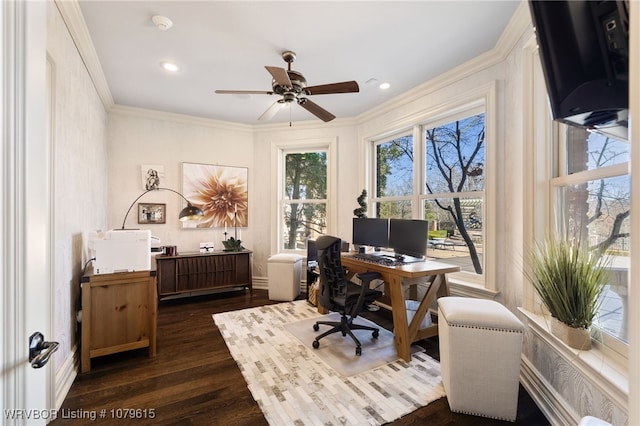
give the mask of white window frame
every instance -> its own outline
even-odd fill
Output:
[[[488,226],[495,227],[495,221],[492,219],[488,221],[487,204],[486,195],[489,176],[494,176],[493,172],[489,163],[487,151],[489,144],[491,132],[487,130],[488,124],[485,102],[478,100],[424,122],[419,126],[420,138],[419,144],[420,168],[420,185],[419,204],[422,218],[424,214],[423,209],[424,201],[439,198],[452,198],[456,195],[461,198],[482,198],[483,222],[488,225],[483,227],[483,245],[487,247],[486,239]],[[484,191],[452,193],[443,193],[427,194],[426,189],[426,147],[425,134],[426,130],[476,115],[485,113],[485,163],[484,167],[485,179]],[[488,258],[487,254],[482,255],[483,271],[482,275],[467,271],[450,274],[450,279],[454,281],[461,281],[484,286],[486,281]],[[495,290],[495,280],[491,280],[488,288]]]
[[[371,192],[370,202],[371,206],[374,210],[369,214],[372,218],[374,215],[376,203],[386,202],[411,201],[412,213],[411,211],[412,218],[420,218],[420,211],[418,208],[418,197],[416,193],[416,189],[418,184],[419,175],[416,171],[416,164],[415,160],[419,143],[416,139],[415,128],[398,132],[393,135],[377,140],[372,141],[372,151],[373,155],[372,159]],[[385,143],[390,142],[398,138],[404,137],[410,135],[412,136],[414,160],[412,175],[413,181],[413,190],[412,194],[403,196],[395,196],[377,197],[377,182],[376,178],[377,164],[377,147]]]
[[[461,272],[449,275],[450,290],[452,294],[493,299],[497,295],[496,282],[496,271],[497,259],[495,211],[496,176],[493,165],[497,165],[497,145],[502,142],[498,140],[497,125],[498,117],[496,87],[498,82],[492,81],[451,99],[446,104],[438,105],[433,108],[411,116],[399,123],[392,129],[387,129],[372,135],[364,135],[362,139],[367,160],[367,189],[370,194],[375,194],[376,168],[376,145],[406,134],[412,131],[414,146],[414,192],[412,200],[412,216],[416,219],[423,217],[423,200],[432,197],[423,191],[425,184],[425,151],[423,133],[425,129],[483,112],[485,116],[485,162],[486,168],[483,209],[483,220],[486,224],[484,231],[484,252],[483,256],[484,268],[482,275],[466,272]],[[377,199],[371,198],[369,215],[373,212],[372,207]],[[394,201],[393,197],[383,199],[387,201]]]
[[[557,193],[559,188],[575,185],[597,180],[622,176],[629,176],[630,166],[629,162],[620,163],[589,170],[585,170],[570,174],[567,173],[566,166],[561,166],[567,164],[566,157],[567,150],[566,127],[564,124],[554,125],[556,142],[554,145],[557,159],[552,168],[557,168],[557,172],[554,177],[552,176],[549,181],[550,189],[549,198],[549,204],[552,211],[551,213],[554,220],[555,229],[561,230],[563,217],[562,213],[555,208],[558,206]],[[624,359],[628,359],[628,344],[617,339],[605,332],[601,332],[599,328],[594,323],[592,335],[594,336],[593,344],[600,347],[604,350],[611,350]]]
[[[524,198],[524,206],[523,253],[529,249],[532,242],[543,238],[549,229],[555,227],[556,214],[554,210],[556,189],[552,184],[552,177],[560,175],[557,165],[562,164],[563,158],[557,145],[558,141],[555,135],[559,134],[559,124],[551,120],[545,83],[534,37],[524,47],[523,62],[523,93],[524,103],[523,138],[524,142],[523,153],[524,193],[530,195]],[[586,374],[602,387],[606,395],[621,402],[626,401],[628,394],[628,359],[623,348],[616,348],[614,344],[607,347],[607,341],[602,339],[593,341],[593,349],[582,353],[559,343],[549,332],[547,313],[531,284],[522,273],[523,299],[521,313],[527,317],[533,334],[555,349],[562,358],[575,364],[578,369]],[[553,183],[558,184],[569,183],[577,177],[564,177]]]
[[[326,222],[326,234],[335,234],[337,219],[336,185],[337,169],[337,138],[320,138],[302,140],[282,141],[271,143],[271,165],[276,172],[272,174],[271,188],[276,188],[276,195],[272,197],[271,210],[276,226],[272,226],[271,243],[271,253],[292,253],[306,255],[306,251],[301,249],[284,249],[283,234],[283,221],[281,215],[285,204],[293,202],[300,202],[300,200],[291,200],[285,199],[285,167],[286,155],[296,153],[319,152],[323,151],[327,153],[327,200],[308,200],[308,203],[326,203]]]

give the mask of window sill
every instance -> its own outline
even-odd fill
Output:
[[[500,292],[485,288],[482,282],[472,282],[465,278],[465,274],[457,274],[449,274],[448,278],[450,293],[453,296],[458,296],[488,299],[493,300]]]
[[[593,383],[600,388],[610,398],[617,403],[619,407],[628,408],[629,381],[626,362],[611,353],[595,342],[591,350],[583,351],[571,348],[562,342],[550,332],[547,317],[534,313],[523,308],[518,308],[519,312],[525,316],[528,321],[528,327],[535,336],[551,347],[562,357],[569,361]]]

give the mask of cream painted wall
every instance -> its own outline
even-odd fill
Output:
[[[271,185],[271,179],[275,171],[271,162],[271,144],[286,141],[301,141],[319,138],[336,138],[338,147],[337,160],[338,164],[337,206],[339,222],[329,231],[349,240],[352,223],[341,218],[351,218],[360,190],[356,132],[353,125],[314,123],[294,123],[293,128],[287,125],[256,127],[252,130],[248,127],[157,112],[117,107],[110,113],[108,137],[109,143],[109,204],[108,229],[120,228],[126,211],[135,198],[143,192],[141,184],[141,164],[164,165],[165,175],[161,185],[181,192],[182,162],[190,162],[245,167],[249,168],[249,227],[241,229],[243,245],[253,251],[253,273],[257,286],[266,286],[267,258],[274,253],[272,246],[275,222],[271,209],[271,201],[277,192]],[[167,224],[137,225],[135,205],[127,219],[126,228],[150,229],[153,235],[159,237],[163,245],[178,245],[178,251],[197,251],[201,242],[212,241],[221,249],[222,229],[184,229],[176,217],[183,204],[179,196],[166,191],[147,194],[137,202],[167,203]]]
[[[73,359],[76,342],[76,311],[80,293],[80,279],[84,265],[89,257],[86,242],[86,230],[106,227],[107,207],[107,169],[108,159],[106,134],[107,114],[56,6],[52,1],[47,3],[47,49],[53,77],[52,130],[53,173],[54,187],[53,201],[54,207],[54,251],[52,255],[54,267],[54,333],[53,340],[60,342],[60,348],[52,360],[55,370],[60,373],[55,380],[68,381],[73,371]],[[56,388],[65,386],[58,382]]]
[[[109,202],[108,229],[120,228],[128,207],[144,190],[141,181],[141,164],[160,165],[164,166],[165,176],[161,179],[160,186],[182,192],[182,163],[187,162],[242,167],[248,167],[249,213],[249,226],[241,231],[243,245],[250,249],[254,247],[254,232],[263,222],[261,208],[253,199],[254,194],[262,188],[260,182],[265,178],[256,173],[254,166],[254,146],[252,132],[248,127],[227,124],[175,115],[116,107],[111,111],[108,128],[109,183],[108,196]],[[182,224],[178,219],[178,213],[184,207],[182,198],[168,191],[159,191],[147,194],[137,202],[129,214],[125,227],[151,230],[152,235],[160,238],[163,245],[176,245],[179,251],[199,251],[199,243],[214,241],[216,249],[221,249],[224,230],[219,228],[201,229],[182,229]],[[166,203],[166,224],[141,225],[137,224],[137,206],[138,202]]]

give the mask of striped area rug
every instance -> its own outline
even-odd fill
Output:
[[[218,327],[233,357],[241,370],[250,390],[270,425],[380,425],[397,419],[446,395],[441,380],[439,363],[421,352],[414,353],[409,363],[399,359],[360,373],[348,376],[340,374],[319,358],[318,352],[305,346],[286,329],[285,325],[320,316],[315,307],[310,306],[306,301],[294,301],[213,315],[213,320]]]

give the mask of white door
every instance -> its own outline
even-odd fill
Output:
[[[0,272],[3,281],[0,296],[0,316],[2,320],[0,360],[2,367],[0,388],[1,425],[29,425],[46,424],[51,415],[52,373],[50,364],[35,370],[29,362],[28,338],[35,332],[40,331],[47,341],[52,336],[51,321],[51,243],[50,155],[47,118],[46,15],[47,2],[43,1],[2,1],[0,13],[0,49],[2,65],[0,69],[0,113],[2,128],[2,151],[0,167],[0,185],[3,189],[0,204]]]

